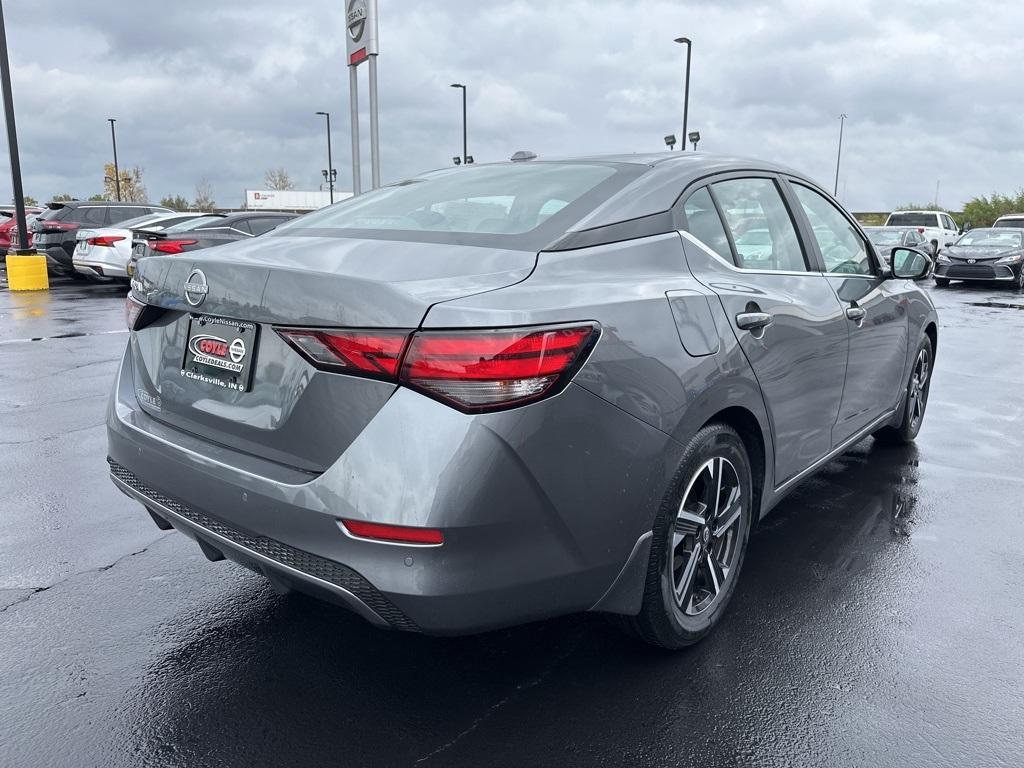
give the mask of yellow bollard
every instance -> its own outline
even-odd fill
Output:
[[[46,256],[41,254],[20,255],[9,253],[6,257],[6,263],[8,286],[10,290],[17,291],[48,290],[49,286],[48,281]]]

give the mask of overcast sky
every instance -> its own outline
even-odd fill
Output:
[[[1024,187],[1024,113],[1018,96],[1024,72],[1023,9],[1004,2],[812,2],[665,2],[449,0],[380,0],[380,127],[384,182],[448,164],[461,148],[461,113],[456,81],[469,85],[469,152],[480,162],[504,159],[519,148],[542,155],[663,150],[663,135],[681,132],[683,48],[671,40],[683,34],[694,39],[689,128],[701,131],[700,150],[760,157],[786,163],[832,189],[840,112],[848,114],[838,195],[853,210],[885,210],[905,202],[931,202],[940,179],[939,204],[956,209],[970,196]],[[350,188],[348,89],[344,60],[344,0],[8,0],[5,4],[26,193],[41,199],[64,192],[84,197],[102,190],[102,167],[111,157],[108,117],[116,117],[121,167],[140,165],[151,200],[177,193],[192,199],[198,179],[209,178],[219,205],[241,205],[245,188],[262,188],[265,169],[283,165],[301,189],[317,189],[326,163],[322,110],[331,110],[339,188]],[[365,67],[361,67],[365,180],[369,178]],[[7,153],[3,153],[0,199],[11,199]]]

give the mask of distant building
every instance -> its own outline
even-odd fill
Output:
[[[276,190],[245,190],[245,210],[312,211],[330,204],[330,191]],[[335,190],[334,195],[335,202],[346,199],[352,196],[350,192]]]

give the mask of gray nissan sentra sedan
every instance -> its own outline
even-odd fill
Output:
[[[109,408],[109,465],[115,485],[146,508],[158,526],[183,531],[213,560],[231,558],[265,575],[279,591],[296,589],[342,604],[378,626],[438,634],[468,633],[579,611],[604,612],[646,642],[673,649],[698,641],[719,621],[736,586],[752,527],[795,485],[864,436],[893,441],[913,441],[924,417],[937,341],[934,305],[915,282],[929,275],[929,258],[912,248],[893,248],[891,266],[880,258],[854,219],[812,181],[769,163],[688,152],[476,165],[428,173],[309,214],[263,237],[202,252],[142,260],[126,306],[130,336]]]

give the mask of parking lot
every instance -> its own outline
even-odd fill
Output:
[[[263,579],[232,564],[210,562],[181,534],[162,532],[106,478],[104,408],[124,345],[123,288],[56,280],[48,293],[0,293],[0,562],[0,764],[12,766],[273,765],[878,765],[1024,765],[1024,652],[1021,648],[1024,581],[1021,454],[1024,449],[1024,409],[1019,392],[1024,375],[1024,294],[992,285],[930,289],[940,312],[939,345],[929,410],[917,446],[889,449],[866,439],[796,491],[756,531],[738,590],[723,625],[702,644],[681,653],[657,652],[627,640],[597,616],[572,617],[474,637],[447,639],[380,631],[338,608],[297,595],[277,596]]]

